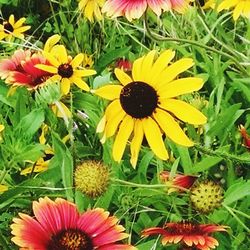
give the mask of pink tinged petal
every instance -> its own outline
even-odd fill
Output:
[[[92,240],[95,246],[100,246],[112,243],[118,241],[119,241],[128,237],[128,234],[126,233],[121,233],[125,230],[124,229],[121,225],[117,225],[113,227],[98,235],[96,237],[92,238]]]
[[[183,238],[183,242],[184,241],[186,245],[191,246],[193,245],[193,237],[195,236],[189,236],[185,235]]]
[[[163,160],[167,160],[169,158],[168,153],[166,149],[162,138],[162,134],[157,123],[150,117],[149,117],[142,120],[144,133],[148,143],[153,152],[161,159]]]
[[[134,132],[134,136],[132,140],[130,145],[131,157],[130,161],[133,167],[135,168],[137,163],[139,153],[139,149],[140,150],[144,135],[142,122],[140,120],[136,119],[135,121]]]
[[[29,216],[25,214],[20,213],[19,215],[21,219],[14,218],[13,222],[14,222],[11,226],[13,236],[12,241],[15,242],[18,246],[25,247],[29,247],[33,249],[45,249],[46,244],[50,237],[50,233],[45,230],[39,222]]]
[[[15,71],[10,74],[10,75],[6,80],[7,83],[22,85],[27,85],[31,86],[32,84],[32,79],[30,75],[22,73]]]
[[[184,236],[174,235],[165,235],[162,239],[162,244],[165,245],[169,243],[173,243],[175,240],[176,239],[180,241],[182,239],[183,237]],[[181,237],[181,239],[179,240],[179,237]]]
[[[34,214],[38,221],[44,229],[45,230],[50,234],[54,234],[60,230],[62,225],[61,216],[60,218],[60,213],[55,202],[46,197],[44,198],[40,198],[38,202],[36,201],[33,202],[33,210]]]
[[[109,217],[97,228],[95,230],[93,237],[95,237],[100,234],[115,226],[117,224],[118,220],[115,216],[111,216]]]
[[[126,8],[127,4],[128,4],[127,0],[116,1],[112,0],[108,0],[104,5],[102,9],[102,12],[107,14],[107,15],[112,17],[116,17],[124,15]]]
[[[175,186],[178,186],[183,188],[188,189],[191,187],[198,177],[197,176],[185,175],[177,175],[174,179],[173,183],[174,183]]]
[[[168,232],[162,228],[158,227],[151,227],[153,228],[148,228],[143,230],[141,233],[142,236],[145,237],[152,235],[161,234],[159,235],[164,235],[164,236],[168,234]]]
[[[118,99],[120,96],[121,91],[123,87],[120,85],[108,85],[101,87],[95,90],[92,90],[93,93],[106,99],[111,100]]]
[[[218,241],[214,238],[209,236],[206,236],[204,237],[206,242],[205,243],[204,245],[210,247],[210,248],[214,248],[219,245]]]
[[[94,237],[96,229],[97,231],[99,227],[100,227],[102,223],[106,223],[105,222],[109,216],[109,212],[105,212],[104,210],[100,208],[96,208],[96,209],[89,210],[82,214],[79,219],[77,223],[77,227],[81,229],[87,233],[92,237]]]
[[[122,157],[128,140],[133,130],[134,125],[134,121],[132,117],[128,115],[126,115],[124,119],[121,123],[113,146],[112,154],[115,161],[120,162]]]
[[[176,244],[180,242],[182,240],[183,236],[179,235],[178,235],[174,237],[173,243]]]
[[[147,2],[146,0],[143,0],[139,1],[129,1],[128,0],[127,5],[124,9],[124,13],[127,19],[128,19],[131,23],[132,19],[137,19],[141,17],[146,10],[147,6]]]
[[[167,84],[161,86],[158,91],[160,91],[159,92],[163,98],[169,98],[178,96],[184,94],[191,93],[200,89],[201,89],[204,83],[204,80],[200,78],[190,77],[186,78],[182,78],[171,82]]]
[[[78,67],[82,62],[84,58],[84,55],[81,53],[76,56],[74,58],[70,63],[70,65],[74,68]]]
[[[124,244],[110,244],[106,245],[98,247],[98,250],[136,250],[137,248],[133,246]]]
[[[179,119],[185,122],[196,125],[201,125],[206,123],[207,122],[207,118],[198,110],[189,104],[183,101],[174,99],[168,99],[164,100],[160,100],[160,107],[161,107],[166,110],[171,112],[172,113]]]
[[[162,129],[167,136],[168,137],[173,141],[178,144],[189,147],[194,145],[194,144],[186,135],[179,125],[171,115],[165,111],[161,110],[162,109],[157,108],[155,113],[153,115],[155,119]]]

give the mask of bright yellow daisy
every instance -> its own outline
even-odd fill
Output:
[[[53,53],[51,52],[49,53],[45,51],[43,53],[46,58],[51,65],[39,64],[35,66],[40,69],[53,74],[53,76],[47,80],[52,82],[61,81],[61,90],[64,95],[69,94],[71,82],[78,86],[81,90],[89,91],[89,87],[87,84],[82,78],[88,76],[93,75],[97,72],[95,70],[85,69],[80,69],[80,66],[85,56],[81,53],[72,59],[67,53],[66,48],[62,45],[57,45],[53,47]]]
[[[245,17],[250,18],[250,0],[223,0],[218,6],[217,10],[220,12],[220,11],[225,10],[233,9],[233,19],[236,21],[240,16],[244,16]]]
[[[0,24],[0,40],[2,40],[4,39],[8,41],[11,41],[13,37],[17,37],[18,38],[23,39],[24,37],[23,33],[31,28],[31,26],[23,26],[23,25],[26,20],[24,17],[20,19],[15,22],[15,19],[13,13],[11,16],[10,14],[8,21],[7,20],[2,23],[4,24]]]
[[[91,22],[95,21],[94,20],[94,18],[97,20],[101,20],[102,18],[101,8],[104,4],[104,0],[80,0],[78,7],[79,7],[80,11],[82,11],[85,17]]]
[[[163,133],[169,138],[176,143],[188,147],[194,144],[186,135],[180,127],[178,120],[188,123],[198,125],[206,123],[207,119],[202,113],[189,104],[181,100],[176,99],[177,96],[198,90],[203,86],[204,82],[201,78],[195,77],[180,78],[176,79],[178,75],[193,66],[194,62],[189,58],[184,58],[168,65],[175,56],[175,52],[170,50],[165,50],[155,61],[156,51],[154,50],[146,55],[138,59],[133,64],[131,77],[122,70],[117,67],[114,72],[117,78],[121,84],[116,84],[106,85],[93,91],[96,95],[112,101],[108,106],[103,117],[100,121],[97,127],[97,132],[104,133],[101,142],[104,143],[106,139],[114,135],[118,129],[113,148],[113,156],[114,160],[120,162],[126,146],[127,141],[131,138],[130,148],[131,154],[131,163],[135,168],[137,161],[139,152],[144,135],[153,152],[161,159],[165,160],[169,157],[162,137]]]

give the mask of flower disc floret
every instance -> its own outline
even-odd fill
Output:
[[[87,234],[80,230],[76,229],[66,229],[68,230],[62,229],[64,230],[59,231],[56,235],[52,236],[46,248],[48,250],[73,250],[80,249],[78,250],[84,249],[89,250],[93,250],[93,244],[90,238]]]
[[[61,77],[66,78],[70,78],[73,74],[73,68],[70,64],[64,63],[66,64],[61,64],[58,68],[58,73]]]
[[[8,22],[5,22],[3,26],[4,26],[4,32],[6,33],[10,33],[14,31],[14,29],[12,25]]]
[[[136,82],[132,82],[123,87],[121,91],[120,98],[121,105],[125,112],[129,115],[135,118],[144,118],[152,115],[152,114],[157,106],[158,98],[157,94],[154,88],[146,83],[138,81]]]

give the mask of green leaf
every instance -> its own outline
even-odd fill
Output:
[[[238,200],[250,195],[250,181],[244,182],[246,181],[241,181],[240,183],[236,183],[228,188],[228,189],[225,194],[225,198],[223,203],[226,205],[228,205]]]
[[[131,47],[124,47],[126,48],[121,48],[112,50],[106,53],[102,56],[99,59],[96,64],[96,66],[95,68],[97,72],[97,74],[101,73],[106,67],[107,66],[112,63],[112,62],[118,58],[122,57],[128,53],[130,51]]]
[[[71,154],[69,150],[59,137],[54,131],[52,134],[53,147],[55,152],[55,156],[60,164],[61,172],[62,179],[63,185],[65,188],[66,195],[68,200],[73,201],[73,197],[74,197],[72,188],[73,186],[73,159]]]
[[[22,118],[17,126],[16,130],[22,135],[31,136],[33,136],[41,126],[44,121],[45,117],[44,116],[44,110],[42,109],[35,109],[27,115]]]
[[[223,158],[215,156],[209,156],[202,159],[202,160],[194,165],[191,171],[193,173],[201,172],[206,170],[216,165],[223,160]]]

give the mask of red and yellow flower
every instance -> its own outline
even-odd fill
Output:
[[[171,244],[176,244],[181,243],[183,247],[194,247],[201,250],[209,250],[214,248],[219,245],[218,241],[213,237],[210,234],[214,232],[221,232],[226,231],[227,226],[219,226],[212,224],[196,224],[188,222],[181,222],[177,223],[166,223],[163,228],[157,227],[149,228],[142,231],[142,236],[145,237],[152,235],[162,235],[162,245]]]
[[[101,208],[92,209],[80,214],[74,204],[63,199],[58,198],[54,201],[46,197],[33,202],[33,210],[35,218],[23,213],[19,213],[20,218],[14,218],[11,227],[13,236],[12,240],[14,243],[23,249],[38,249],[42,250],[55,249],[68,249],[111,250],[132,250],[136,249],[135,247],[117,242],[128,237],[128,234],[124,233],[124,227],[118,224],[118,220],[115,216],[110,216],[108,212]]]
[[[13,13],[11,16],[10,14],[8,21],[7,20],[2,23],[4,24],[0,24],[0,40],[2,40],[4,39],[8,41],[11,41],[13,38],[14,37],[18,38],[23,39],[24,37],[23,33],[31,28],[31,26],[23,26],[23,25],[26,20],[27,19],[23,17],[18,20],[15,23],[15,19]]]
[[[175,174],[171,179],[170,172],[168,171],[162,171],[160,174],[160,178],[162,182],[163,182],[169,187],[168,192],[168,193],[175,192],[179,192],[184,191],[190,188],[194,183],[198,177],[197,176],[189,175]]]
[[[160,16],[162,12],[171,10],[173,9],[181,12],[184,8],[185,9],[189,1],[185,0],[107,0],[102,9],[102,11],[108,15],[109,16],[114,17],[125,16],[130,22],[134,19],[138,19],[139,18],[146,12],[147,8],[151,9],[157,16]]]

